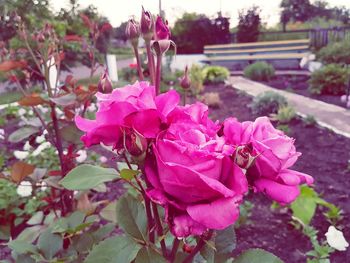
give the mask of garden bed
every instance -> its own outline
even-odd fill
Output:
[[[344,218],[340,223],[343,227],[345,237],[349,239],[350,235],[350,205],[349,201],[350,177],[350,171],[347,166],[350,158],[350,139],[336,134],[329,130],[313,125],[306,125],[302,120],[298,119],[289,124],[290,136],[296,138],[296,148],[303,154],[293,168],[311,175],[315,178],[315,189],[326,200],[338,206],[344,210]],[[253,195],[247,198],[255,204],[250,218],[251,222],[240,227],[237,231],[237,249],[234,254],[246,249],[256,247],[265,249],[275,254],[287,263],[306,263],[305,253],[311,249],[311,243],[303,234],[288,223],[291,219],[290,211],[282,208],[272,213],[270,209],[271,202],[259,195]],[[253,115],[247,105],[251,102],[252,98],[230,87],[220,86],[207,86],[205,92],[219,92],[222,103],[219,109],[211,109],[212,118],[222,120],[230,116],[234,116],[241,120],[254,120],[257,116]],[[324,235],[327,231],[329,224],[324,218],[321,211],[317,211],[312,223],[319,231],[319,239],[325,239]],[[331,263],[344,262],[350,257],[350,250],[346,252],[337,252],[331,255]]]
[[[308,81],[310,77],[308,76],[294,76],[280,75],[276,75],[272,80],[268,81],[262,81],[261,83],[277,89],[283,90],[305,96],[314,99],[318,100],[335,105],[346,108],[346,105],[340,101],[340,96],[332,95],[319,95],[311,94],[308,89],[309,86]]]

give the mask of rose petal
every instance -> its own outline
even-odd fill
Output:
[[[288,204],[294,201],[300,193],[299,187],[295,186],[290,186],[278,183],[274,181],[266,179],[259,179],[254,182],[254,186],[255,186],[257,191],[265,193],[265,194],[273,200],[281,204],[282,205]]]
[[[177,237],[186,237],[192,235],[199,235],[203,234],[206,230],[204,226],[193,220],[190,216],[186,215],[182,215],[174,218],[173,222],[173,226],[171,228],[171,232]]]
[[[233,197],[229,198],[223,198],[212,202],[207,204],[191,205],[188,206],[187,211],[191,218],[208,228],[213,229],[223,229],[234,223],[238,219],[239,215],[239,207],[238,202],[241,200],[237,197]]]

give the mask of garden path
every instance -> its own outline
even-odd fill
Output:
[[[304,117],[308,115],[313,116],[319,125],[330,129],[337,133],[350,138],[350,110],[334,105],[330,104],[317,100],[313,99],[300,95],[285,91],[275,89],[263,84],[249,80],[245,78],[238,76],[233,76],[229,78],[229,82],[233,87],[237,89],[245,92],[250,95],[254,97],[263,92],[268,91],[273,91],[278,93],[282,95],[287,99],[289,104],[294,107],[297,112],[300,116]]]

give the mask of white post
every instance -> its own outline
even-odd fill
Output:
[[[109,77],[112,80],[110,81],[117,82],[118,80],[118,73],[117,64],[116,55],[112,54],[107,54],[106,57],[108,73]]]

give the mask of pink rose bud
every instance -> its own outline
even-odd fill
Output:
[[[253,147],[251,143],[248,143],[250,144],[239,146],[236,149],[236,151],[234,157],[234,161],[237,165],[243,169],[248,169],[253,164],[255,159],[256,159],[256,156],[253,156]]]
[[[127,38],[131,41],[133,41],[138,40],[138,39],[140,35],[140,27],[138,23],[133,19],[130,19],[127,24],[125,33],[126,33]]]
[[[180,84],[183,89],[189,89],[191,85],[191,81],[188,75],[188,66],[186,66],[185,69],[184,75],[181,79]]]
[[[153,34],[153,29],[154,23],[153,18],[150,12],[149,11],[145,11],[143,7],[142,8],[142,12],[140,26],[142,35],[145,37],[152,38]]]
[[[143,154],[147,149],[148,143],[147,144],[147,139],[135,130],[125,130],[124,135],[124,146],[127,151],[133,156],[139,156]]]
[[[107,93],[111,93],[112,91],[113,90],[111,81],[108,75],[108,73],[106,69],[105,72],[102,74],[98,83],[98,90],[99,92],[107,94]]]
[[[158,40],[169,39],[171,34],[168,26],[168,22],[166,20],[165,24],[163,20],[160,16],[158,16],[155,25],[155,40]]]

